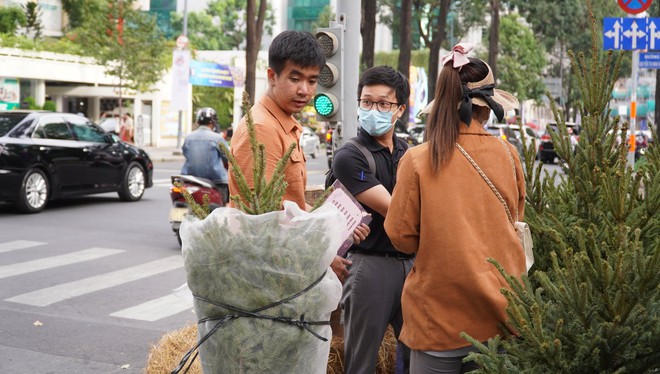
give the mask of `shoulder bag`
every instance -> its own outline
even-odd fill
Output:
[[[463,148],[460,144],[456,143],[458,149],[467,159],[477,171],[495,194],[503,205],[507,214],[509,220],[513,225],[524,251],[526,262],[526,270],[528,271],[534,263],[533,244],[530,228],[528,224],[522,221],[518,221],[518,215],[516,209],[516,218],[514,222],[508,206],[502,196],[489,179],[467,152]],[[514,178],[517,182],[517,178],[515,166],[513,158],[509,149],[502,139],[498,137],[498,138],[505,148],[510,158],[514,174]]]

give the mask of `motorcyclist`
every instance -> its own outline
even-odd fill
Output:
[[[186,136],[182,149],[185,160],[181,173],[185,175],[191,175],[211,180],[216,186],[221,193],[225,204],[227,203],[229,198],[227,165],[228,159],[218,144],[222,143],[228,148],[230,147],[221,134],[217,133],[217,127],[218,119],[216,111],[213,108],[205,107],[198,110],[196,114],[196,122],[199,127],[195,130]]]

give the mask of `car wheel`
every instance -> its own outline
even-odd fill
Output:
[[[37,213],[44,209],[49,197],[49,182],[44,172],[39,169],[30,169],[25,175],[22,182],[19,195],[19,199],[16,203],[18,210],[23,213]]]
[[[320,146],[317,145],[315,148],[314,152],[311,155],[312,158],[315,159],[319,157],[320,151]]]
[[[118,193],[121,200],[126,201],[137,201],[143,196],[145,189],[145,174],[142,167],[137,163],[133,162],[128,167],[121,187]]]

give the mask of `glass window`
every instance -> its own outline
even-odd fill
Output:
[[[60,140],[74,140],[73,136],[62,116],[52,115],[54,116],[46,116],[41,118],[39,122],[38,127],[33,134],[33,138],[55,139]]]
[[[97,127],[93,125],[91,121],[84,117],[78,116],[68,116],[66,118],[70,125],[74,134],[79,141],[99,142],[100,143],[105,142],[106,138],[106,134],[102,130]]]
[[[28,115],[24,113],[5,113],[0,114],[0,137],[5,135],[20,122]]]

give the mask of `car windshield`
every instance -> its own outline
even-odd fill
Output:
[[[0,116],[0,136],[4,136],[27,116],[27,113],[2,113]]]

